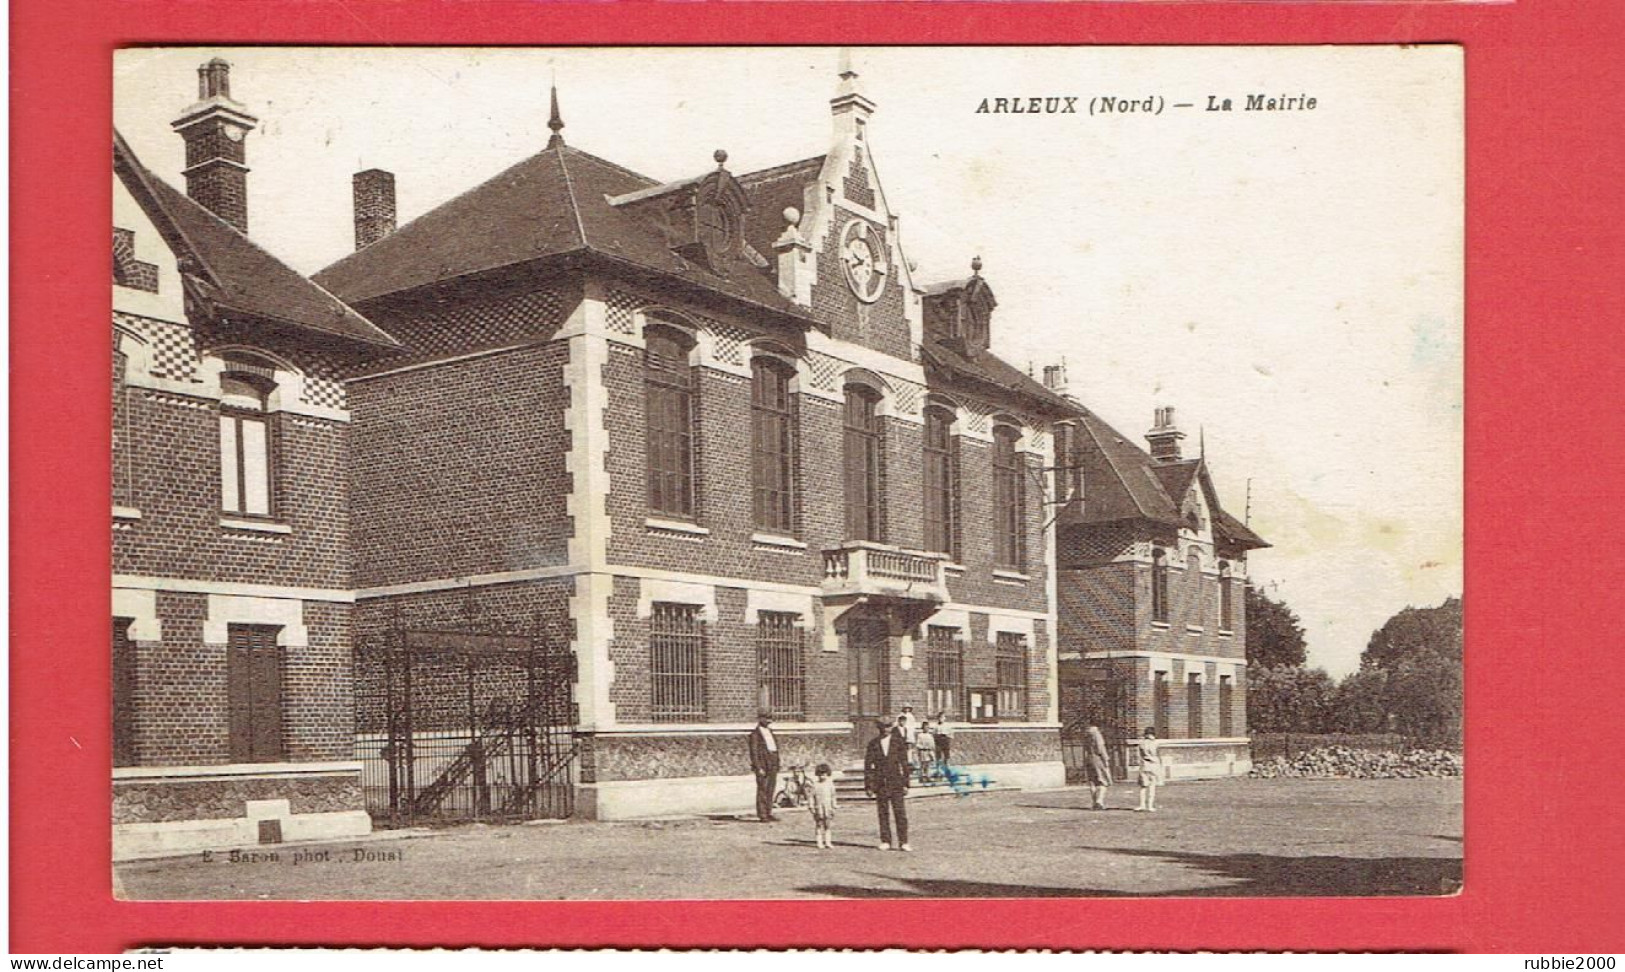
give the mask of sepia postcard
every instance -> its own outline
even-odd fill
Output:
[[[1457,45],[1292,47],[122,48],[113,57],[111,840],[114,894],[136,900],[974,898],[1450,895],[1462,890],[1463,58]]]

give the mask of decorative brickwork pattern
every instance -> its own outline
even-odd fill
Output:
[[[636,333],[634,314],[644,302],[635,295],[619,289],[610,291],[607,301],[606,323],[609,330],[621,334],[631,336]]]
[[[374,371],[381,367],[394,367],[491,348],[508,346],[548,337],[556,331],[567,315],[570,301],[558,290],[546,289],[528,293],[462,300],[454,303],[415,306],[410,313],[379,311],[376,322],[404,345],[406,350],[383,362],[363,366],[362,371]]]
[[[112,254],[113,284],[152,293],[159,293],[159,276],[157,264],[137,260],[135,250],[134,231],[115,227],[113,233]]]
[[[876,195],[872,185],[862,148],[855,148],[847,173],[843,179],[843,191],[846,198],[857,204],[873,210],[876,203]]]

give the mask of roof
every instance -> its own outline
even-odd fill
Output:
[[[693,180],[667,185],[562,143],[563,139],[319,272],[313,279],[348,301],[359,303],[473,274],[554,258],[590,256],[653,274],[810,323],[810,314],[786,300],[768,274],[739,256],[727,255],[711,267],[687,259],[672,247],[669,233],[656,216],[658,208],[629,204],[650,190],[675,189]]]
[[[1068,522],[1088,525],[1130,520],[1146,520],[1173,527],[1181,525],[1180,510],[1184,497],[1193,484],[1201,484],[1210,508],[1215,538],[1221,542],[1250,549],[1270,546],[1266,541],[1220,507],[1205,461],[1200,458],[1160,463],[1086,408],[1074,405],[1082,432],[1080,459],[1085,489],[1081,512],[1066,516]]]
[[[744,230],[746,241],[759,252],[771,258],[774,244],[786,229],[784,210],[792,207],[800,211],[805,210],[805,187],[816,180],[823,167],[825,156],[815,157],[738,176],[738,180],[749,192],[752,204],[745,217]],[[776,276],[776,260],[772,265]]]
[[[938,342],[931,342],[921,348],[926,367],[928,382],[934,378],[967,380],[988,387],[997,394],[1017,396],[1027,406],[1041,413],[1054,416],[1070,416],[1078,407],[990,352],[984,352],[973,357],[967,357],[948,345]]]
[[[146,169],[116,130],[114,134],[114,170],[179,259],[190,264],[187,275],[196,295],[217,308],[375,346],[398,347],[399,342],[342,301],[255,244],[241,232]]]

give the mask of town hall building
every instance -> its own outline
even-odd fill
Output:
[[[569,144],[557,97],[540,151],[398,228],[393,174],[373,168],[354,176],[356,250],[307,280],[250,241],[246,207],[250,136],[259,120],[230,93],[228,64],[200,68],[200,99],[174,123],[187,148],[186,194],[173,190],[114,136],[114,825],[121,853],[365,832],[372,822],[579,815],[603,820],[742,809],[754,799],[744,734],[760,712],[772,714],[785,765],[858,763],[875,719],[906,707],[954,725],[953,759],[970,777],[1007,787],[1063,784],[1063,729],[1108,695],[1121,724],[1152,723],[1191,743],[1188,775],[1245,771],[1244,629],[1238,617],[1246,551],[1263,543],[1220,506],[1202,459],[1181,459],[1172,423],[1159,423],[1148,454],[1126,443],[1052,379],[1041,383],[997,357],[998,300],[973,253],[960,280],[915,280],[866,135],[874,106],[847,67],[830,107],[828,151],[761,171],[734,173],[719,150],[679,181],[654,180]]]

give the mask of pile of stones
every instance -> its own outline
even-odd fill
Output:
[[[1402,752],[1361,750],[1338,746],[1313,748],[1290,757],[1278,756],[1255,763],[1250,775],[1256,778],[1322,778],[1355,779],[1423,778],[1460,777],[1463,772],[1462,754],[1444,750],[1413,750]]]

